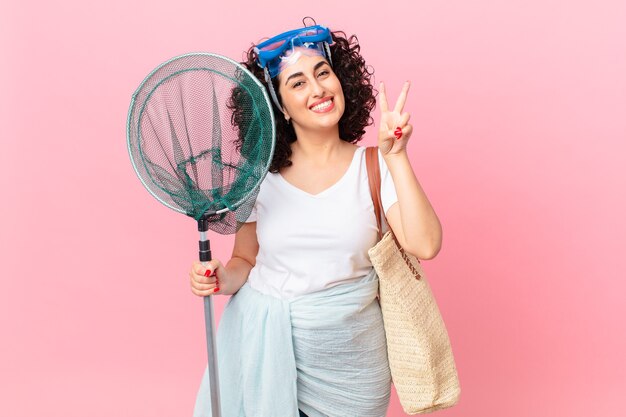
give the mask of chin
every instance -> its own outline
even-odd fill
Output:
[[[338,127],[339,121],[340,121],[340,117],[338,118],[333,118],[332,120],[328,120],[314,125],[313,128],[324,129],[328,129]]]
[[[319,123],[322,127],[327,128],[333,127],[338,125],[340,120],[343,115],[343,111],[341,111],[333,114],[326,118],[319,121]]]

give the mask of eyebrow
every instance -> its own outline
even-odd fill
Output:
[[[296,73],[292,74],[285,80],[285,84],[286,86],[290,79],[304,75],[303,72],[298,72]],[[325,64],[328,64],[328,62],[324,60],[322,60],[315,65],[313,69],[314,72],[319,68]]]

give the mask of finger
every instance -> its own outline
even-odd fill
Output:
[[[192,265],[192,271],[197,274],[202,275],[206,269],[202,264],[200,261],[194,261]]]
[[[380,120],[380,125],[379,130],[381,131],[385,131],[389,129],[389,125],[387,122],[386,117],[382,116]]]
[[[396,112],[401,113],[404,107],[407,97],[410,86],[410,82],[406,80],[403,87],[399,97],[394,108],[395,113]]]
[[[190,274],[190,283],[191,287],[201,290],[207,290],[212,289],[220,286],[219,280],[215,277],[206,277],[199,275]]]
[[[192,284],[192,288],[198,291],[212,291],[219,286],[215,283],[209,284],[202,284],[196,282]]]
[[[387,101],[385,88],[383,83],[381,81],[380,85],[379,100],[381,113],[389,111],[388,110],[388,103]]]
[[[405,138],[407,139],[411,136],[412,132],[413,129],[411,124],[407,124],[406,126],[402,128],[402,134],[401,138]]]
[[[189,275],[191,280],[197,283],[207,284],[208,283],[214,283],[220,280],[218,278],[216,275],[212,275],[208,277],[204,275],[196,274],[195,272],[193,273],[189,272],[191,273]]]
[[[407,125],[408,121],[410,118],[410,114],[408,113],[403,113],[399,121],[396,126],[395,130],[393,130],[396,139],[400,139],[401,138],[403,134],[402,129]]]
[[[410,113],[406,112],[401,115],[401,117],[398,126],[399,127],[404,128],[402,127],[406,126],[410,118]]]
[[[392,135],[393,139],[398,140],[402,139],[403,138],[408,138],[412,133],[412,125],[408,124],[407,125],[401,128],[399,127],[394,130],[389,130],[388,133]]]
[[[219,286],[215,284],[200,284],[192,282],[191,289],[192,293],[199,296],[206,296],[211,295],[219,291]]]
[[[193,271],[196,274],[202,276],[208,276],[212,274],[214,269],[208,262],[206,266],[201,263],[198,262],[197,264],[194,264]]]
[[[220,267],[221,263],[219,260],[215,259],[215,260],[208,261],[204,263],[199,263],[194,267],[195,272],[199,275],[209,276],[214,275],[216,270]]]
[[[397,138],[398,133],[402,131],[401,130],[400,128],[396,128],[395,130],[387,130],[383,139],[383,141],[391,141],[392,144]]]

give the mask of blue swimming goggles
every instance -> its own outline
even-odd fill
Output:
[[[257,63],[260,67],[264,69],[265,76],[265,80],[268,85],[273,100],[279,109],[283,109],[279,103],[271,81],[274,78],[288,65],[296,61],[299,55],[295,50],[296,46],[306,48],[312,53],[316,55],[324,56],[332,67],[332,61],[329,47],[333,42],[330,30],[326,27],[321,25],[315,25],[285,32],[263,42],[255,46],[254,50],[258,56]]]

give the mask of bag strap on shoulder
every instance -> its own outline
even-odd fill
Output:
[[[381,182],[380,169],[378,159],[378,147],[366,147],[366,162],[370,192],[374,207],[378,228],[379,242],[382,238],[382,219],[384,215],[384,212],[382,208],[381,189]],[[393,240],[400,251],[406,263],[412,271],[415,271],[407,255],[394,234],[392,232]],[[416,272],[415,273],[416,278],[420,280],[420,275]],[[422,263],[419,259],[415,258],[418,263]]]
[[[374,206],[375,213],[378,227],[379,240],[382,239],[382,217],[384,214],[382,208],[380,191],[381,185],[380,169],[378,159],[378,147],[366,147],[366,162],[370,192]]]

